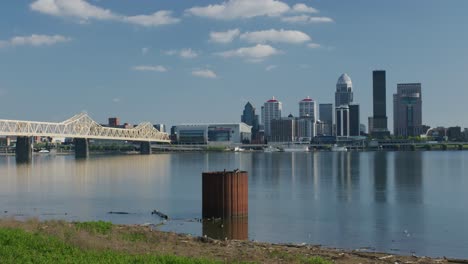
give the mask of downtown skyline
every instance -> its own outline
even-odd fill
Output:
[[[246,102],[250,100],[257,109],[272,96],[283,102],[283,114],[298,114],[297,103],[308,95],[318,103],[333,103],[336,80],[343,73],[348,73],[353,81],[354,101],[361,103],[361,121],[372,115],[372,70],[384,69],[387,73],[387,120],[393,120],[392,96],[396,91],[397,83],[422,82],[424,97],[424,124],[468,127],[468,122],[464,117],[464,100],[468,97],[467,82],[468,37],[461,34],[468,20],[463,12],[468,6],[466,1],[395,1],[391,3],[320,1],[257,1],[258,6],[251,6],[244,12],[237,12],[236,7],[242,6],[242,0],[220,1],[185,1],[181,3],[150,1],[143,1],[131,6],[121,1],[67,1],[70,5],[60,5],[61,0],[47,1],[22,0],[0,4],[0,14],[4,22],[0,24],[0,111],[5,119],[60,121],[84,110],[101,122],[111,115],[133,123],[147,121],[171,125],[180,123],[238,121],[239,113]],[[84,8],[76,9],[71,2],[84,4]],[[447,105],[442,112],[433,105]],[[392,122],[388,122],[389,130],[393,131]],[[214,10],[210,5],[218,5]]]

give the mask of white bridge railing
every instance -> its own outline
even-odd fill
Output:
[[[170,143],[169,134],[158,131],[151,123],[142,123],[135,127],[130,129],[126,129],[106,127],[102,126],[93,120],[85,113],[81,113],[63,122],[58,123],[10,120],[0,120],[0,136],[37,136],[54,137],[77,138],[103,139],[116,140],[140,141],[155,142],[159,142]]]

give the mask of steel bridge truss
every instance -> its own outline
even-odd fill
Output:
[[[65,121],[59,123],[45,122],[22,121],[14,120],[0,120],[0,136],[37,136],[52,137],[77,138],[115,140],[136,141],[170,143],[169,134],[158,131],[151,123],[146,122],[140,124],[134,128],[128,129],[105,127],[99,124],[92,119],[85,113],[81,113]]]

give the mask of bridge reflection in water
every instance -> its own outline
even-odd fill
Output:
[[[248,240],[248,217],[239,217],[241,218],[236,218],[221,220],[217,220],[205,219],[202,224],[203,226],[203,235],[215,239],[223,240],[227,239],[232,240]]]

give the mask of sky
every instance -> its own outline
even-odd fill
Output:
[[[256,107],[259,115],[261,105],[273,96],[283,103],[283,115],[298,115],[298,102],[308,96],[320,103],[333,103],[337,80],[342,73],[347,73],[353,81],[354,101],[361,104],[361,122],[367,125],[367,117],[372,115],[372,71],[378,69],[387,70],[387,115],[392,129],[393,107],[392,94],[396,92],[397,83],[422,82],[423,123],[432,126],[467,126],[466,103],[468,96],[468,0],[411,0],[378,1],[372,0],[187,0],[181,1],[159,0],[11,0],[0,2],[0,119],[62,121],[80,112],[86,112],[98,122],[105,123],[108,117],[117,116],[123,121],[136,124],[145,121],[170,125],[203,122],[239,122],[245,102],[249,101]]]

